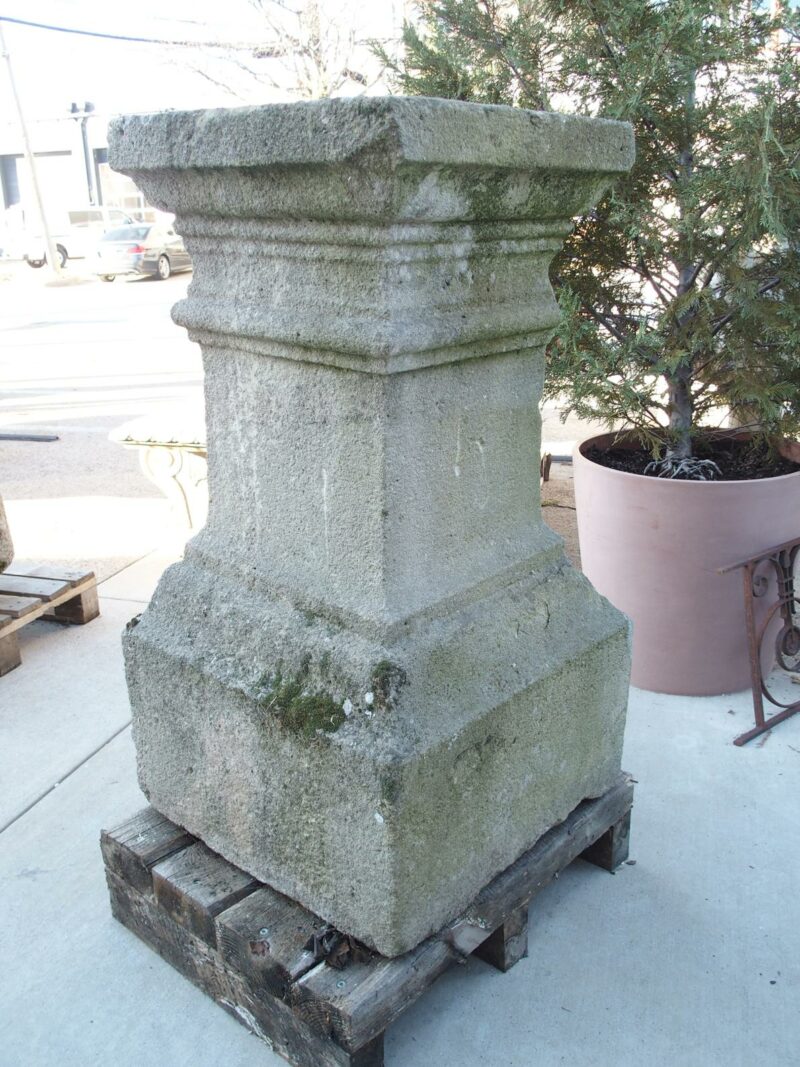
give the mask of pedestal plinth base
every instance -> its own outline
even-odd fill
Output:
[[[625,774],[599,799],[584,802],[488,885],[461,916],[406,954],[389,960],[340,935],[307,910],[223,860],[191,835],[149,808],[101,838],[114,916],[295,1067],[375,1067],[383,1064],[383,1031],[450,966],[473,953],[504,972],[527,954],[527,909],[532,897],[578,856],[612,871],[626,858],[633,790],[631,779]]]

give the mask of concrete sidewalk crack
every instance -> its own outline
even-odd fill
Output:
[[[6,831],[35,807],[46,797],[56,789],[130,727],[132,720],[128,721],[70,769],[57,781],[44,790],[20,811],[0,827],[0,835]]]

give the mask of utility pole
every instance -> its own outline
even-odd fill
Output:
[[[76,120],[80,122],[82,143],[88,195],[90,204],[96,205],[97,201],[91,155],[88,138],[87,127],[88,119],[95,109],[94,104],[86,101],[82,110],[74,101],[71,106],[70,113]]]
[[[49,266],[58,277],[63,274],[57,250],[51,234],[39,183],[34,156],[31,146],[26,123],[15,79],[10,55],[5,39],[2,23],[0,21],[0,52],[6,61],[10,83],[18,115],[23,138],[24,149],[30,172],[35,196],[42,224],[46,247]]]

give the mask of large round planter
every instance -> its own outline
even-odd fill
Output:
[[[675,481],[616,471],[589,460],[585,454],[594,445],[603,447],[614,441],[614,434],[593,437],[575,448],[574,481],[582,570],[598,590],[633,620],[632,684],[652,691],[685,695],[708,695],[739,691],[751,685],[741,570],[721,575],[718,570],[800,535],[800,472],[766,479],[710,482]],[[788,444],[783,451],[797,461],[800,448]]]

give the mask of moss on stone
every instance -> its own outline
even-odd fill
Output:
[[[453,177],[463,195],[465,195],[469,203],[472,217],[477,221],[502,218],[504,214],[509,191],[510,179],[508,175],[486,169],[472,174],[454,174]]]
[[[395,700],[399,691],[407,680],[406,672],[402,667],[388,660],[381,660],[373,667],[371,679],[375,705],[377,709],[385,709],[391,707]]]
[[[285,676],[281,662],[273,673],[263,675],[258,684],[262,692],[258,704],[276,717],[282,729],[295,735],[311,739],[321,731],[328,733],[335,732],[347,718],[342,707],[325,689],[314,689],[310,683],[311,655],[307,654],[302,657],[298,670],[294,674]]]
[[[384,774],[380,780],[380,792],[381,800],[389,804],[395,803],[399,797],[401,789],[401,785],[399,776],[392,774]]]

